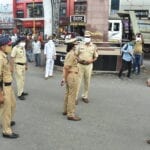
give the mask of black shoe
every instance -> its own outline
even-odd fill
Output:
[[[10,125],[13,126],[16,124],[15,121],[11,121]]]
[[[67,115],[67,112],[63,112],[62,115]]]
[[[80,117],[76,116],[72,117],[67,117],[68,120],[76,121],[80,121],[82,119]]]
[[[89,102],[88,98],[82,98],[82,101],[86,103],[90,103]]]
[[[22,95],[17,97],[19,98],[17,99],[24,100],[25,100],[25,97]]]
[[[22,96],[27,96],[29,94],[24,92],[23,91]]]
[[[145,141],[148,143],[146,144],[150,144],[150,140]]]
[[[9,134],[3,134],[5,133],[2,134],[4,138],[8,138],[12,139],[20,137],[18,136],[20,135],[15,133]]]

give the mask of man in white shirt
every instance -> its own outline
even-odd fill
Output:
[[[41,42],[37,39],[39,38],[35,36],[34,39],[33,43],[32,43],[34,58],[35,56],[35,66],[40,66],[41,64]]]
[[[56,58],[56,50],[55,45],[53,41],[51,36],[49,36],[48,38],[48,42],[45,44],[44,51],[44,55],[46,56],[46,60],[45,75],[45,79],[48,79],[48,77],[52,77],[53,75],[54,61]]]

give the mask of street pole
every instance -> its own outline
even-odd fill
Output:
[[[33,4],[32,2],[33,8],[33,34],[35,34],[35,16],[34,12],[35,6],[35,0],[33,0]]]

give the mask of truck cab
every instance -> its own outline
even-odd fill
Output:
[[[108,24],[109,24],[108,27],[108,41],[113,42],[121,42],[122,40],[122,36],[123,32],[122,29],[123,31],[122,22],[121,20],[109,19]]]

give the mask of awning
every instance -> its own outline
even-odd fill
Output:
[[[120,11],[116,13],[121,17],[129,17],[129,12],[125,11]]]
[[[14,20],[18,21],[17,24],[17,25],[21,25],[26,28],[32,28],[34,25],[35,22],[35,27],[44,27],[44,18],[17,18]]]
[[[43,18],[16,18],[13,20],[24,21],[35,21],[33,20],[37,21],[36,20],[40,21],[41,19],[41,21],[45,19]]]

